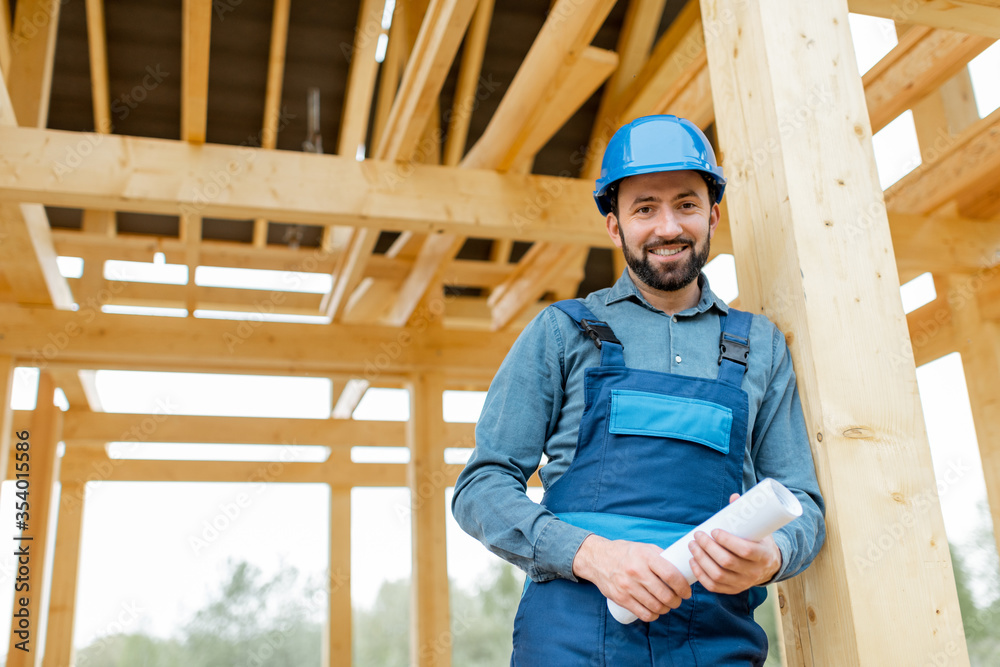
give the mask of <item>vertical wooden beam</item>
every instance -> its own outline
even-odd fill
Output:
[[[330,531],[329,610],[322,664],[326,667],[352,664],[352,621],[350,577],[351,569],[351,488],[331,486]]]
[[[1000,324],[985,318],[980,311],[978,296],[981,287],[977,282],[979,277],[953,276],[937,277],[936,284],[946,295],[956,333],[956,344],[961,356],[978,443],[995,537],[1000,552],[1000,384],[996,381],[1000,374]]]
[[[61,0],[23,0],[17,3],[13,29],[11,35],[11,60],[7,85],[16,115],[21,126],[44,128],[47,122],[59,11],[62,4]]]
[[[290,7],[290,0],[275,0],[273,9],[270,47],[261,143],[262,148],[275,149],[282,91]],[[265,218],[257,218],[254,222],[252,242],[255,247],[265,247],[267,242],[268,222]]]
[[[842,0],[746,2],[739,0],[701,0],[719,138],[729,167],[727,195],[743,308],[767,314],[784,332],[792,353],[819,480],[827,503],[827,544],[810,569],[801,576],[806,618],[795,618],[799,631],[808,634],[812,662],[817,665],[956,664],[969,664],[953,573],[919,400],[887,220],[875,168],[866,103],[855,61],[846,5]],[[763,165],[755,157],[762,149],[767,157]],[[905,625],[888,620],[906,617]]]
[[[195,144],[203,144],[206,140],[212,0],[183,0],[181,105],[181,140]],[[180,235],[185,244],[185,262],[188,267],[188,281],[186,293],[186,302],[189,316],[193,316],[196,303],[195,271],[200,260],[200,250],[202,218],[196,214],[183,214],[180,221]],[[268,117],[265,113],[265,131]]]
[[[85,491],[85,481],[62,482],[61,488],[52,577],[52,589],[49,605],[45,650],[42,663],[43,667],[65,667],[74,664],[73,635]]]
[[[444,386],[442,377],[435,374],[412,375],[407,385],[410,395],[410,417],[407,427],[407,437],[410,453],[407,475],[411,496],[412,548],[413,557],[411,581],[411,664],[415,667],[449,667],[451,663],[451,645],[446,540],[445,476],[442,472],[443,463],[442,436],[443,417],[442,398]]]
[[[110,99],[104,7],[104,0],[86,0],[86,9],[91,85],[95,130],[100,133],[110,133],[112,129],[112,123],[110,113]]]
[[[14,540],[15,548],[27,549],[29,561],[29,590],[14,591],[14,609],[6,667],[34,667],[42,649],[38,643],[43,623],[42,604],[47,576],[45,566],[48,549],[48,531],[51,514],[54,485],[58,477],[59,460],[57,456],[57,445],[61,438],[62,413],[53,403],[55,384],[50,374],[43,371],[40,376],[37,404],[33,413],[28,438],[19,440],[29,442],[29,486],[28,490],[29,516],[26,529],[21,532],[21,541]],[[27,610],[30,636],[27,651],[17,648],[17,644],[25,638],[16,633],[22,630],[17,613],[23,609]]]
[[[188,268],[188,280],[185,291],[185,304],[189,316],[193,316],[194,312],[197,307],[197,297],[198,287],[195,281],[195,274],[200,261],[200,246],[202,239],[202,217],[194,214],[181,214],[180,221],[181,240],[185,243],[184,255],[186,264]]]
[[[181,117],[181,139],[193,143],[200,144],[205,142],[207,119],[207,103],[209,76],[210,35],[212,12],[212,0],[183,0],[183,13]]]
[[[10,61],[12,56],[10,40],[11,36],[10,9],[9,0],[0,0],[0,74],[5,80],[9,74]]]
[[[10,446],[15,428],[11,406],[11,402],[15,364],[14,359],[8,355],[0,355],[0,480],[6,480]]]
[[[83,233],[105,236],[111,238],[115,237],[117,233],[116,226],[116,216],[115,211],[103,209],[88,209],[83,212],[82,227]]]

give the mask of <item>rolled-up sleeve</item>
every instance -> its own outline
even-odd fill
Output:
[[[773,538],[782,555],[782,565],[771,582],[777,582],[794,576],[806,568],[817,555],[825,540],[824,502],[820,493],[790,354],[782,333],[775,328],[772,340],[772,365],[769,381],[753,427],[751,454],[757,480],[770,477],[784,484],[799,500],[803,509],[803,515],[774,533]]]
[[[476,447],[467,465],[458,478],[452,502],[453,513],[460,526],[494,553],[522,569],[535,581],[565,578],[573,580],[572,563],[579,546],[590,533],[561,521],[526,495],[527,481],[539,466],[546,441],[555,429],[563,403],[564,385],[564,342],[551,309],[546,309],[532,320],[515,342],[492,382],[476,430]]]

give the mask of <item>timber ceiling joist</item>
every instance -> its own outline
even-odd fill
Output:
[[[589,197],[603,147],[615,127],[645,113],[668,112],[689,116],[710,132],[714,118],[699,3],[670,0],[562,0],[398,2],[390,17],[382,0],[343,3],[342,11],[320,11],[312,2],[101,2],[71,3],[48,13],[44,31],[17,27],[40,2],[17,2],[0,53],[5,84],[0,92],[0,165],[1,299],[22,305],[67,307],[105,293],[112,304],[252,312],[268,301],[267,291],[201,286],[192,279],[199,265],[327,273],[334,279],[328,295],[287,293],[274,313],[329,315],[334,322],[404,326],[426,317],[430,304],[451,289],[447,307],[439,309],[445,328],[515,328],[547,301],[609,284],[615,277],[608,240]],[[1000,196],[996,113],[964,131],[886,193],[898,263],[903,273],[975,271],[995,257]],[[1000,0],[901,3],[851,0],[850,9],[915,24],[863,79],[873,131],[937,90],[999,36],[992,20]],[[189,266],[187,286],[123,283],[102,275],[105,260],[149,261],[160,251],[168,263]],[[312,86],[322,92],[318,126],[337,155],[314,155],[300,150],[308,136],[305,91]],[[84,276],[66,281],[56,268],[56,254],[84,258]],[[725,223],[715,242],[715,251],[731,251]]]

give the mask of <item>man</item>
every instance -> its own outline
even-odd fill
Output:
[[[767,655],[767,640],[751,613],[763,598],[761,585],[796,575],[812,561],[824,541],[823,502],[818,488],[790,357],[783,335],[765,317],[733,310],[713,294],[703,273],[726,182],[708,140],[692,122],[672,116],[649,116],[622,127],[609,142],[595,196],[612,241],[622,250],[628,268],[613,287],[545,309],[525,328],[492,382],[476,432],[476,449],[456,485],[452,509],[460,525],[493,552],[525,570],[529,578],[515,621],[512,665],[762,665]],[[756,543],[724,532],[698,533],[689,546],[697,582],[690,587],[677,569],[658,555],[665,548],[766,476],[782,481],[802,502],[803,516]],[[546,493],[540,506],[524,492],[544,453],[548,460],[539,472]],[[606,598],[637,614],[641,621],[622,626],[607,611]]]

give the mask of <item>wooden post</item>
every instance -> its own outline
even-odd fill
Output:
[[[442,470],[443,379],[435,374],[413,375],[408,384],[410,395],[410,416],[407,432],[410,459],[407,477],[411,495],[412,551],[410,664],[416,667],[450,667],[453,638],[450,628],[449,595],[447,570],[445,489],[447,482]]]
[[[0,480],[7,480],[7,470],[9,458],[9,449],[15,427],[11,407],[11,397],[13,388],[14,360],[10,355],[0,355]]]
[[[52,577],[52,589],[49,605],[45,650],[42,662],[43,667],[65,667],[74,664],[73,649],[73,636],[82,526],[85,492],[85,481],[62,482],[61,488]]]
[[[18,580],[15,584],[13,616],[6,667],[35,667],[42,651],[39,642],[43,622],[42,607],[46,576],[45,565],[48,545],[47,540],[54,484],[58,477],[59,460],[56,451],[62,428],[62,413],[53,403],[55,384],[49,372],[41,372],[37,402],[27,439],[19,437],[18,442],[28,442],[29,468],[27,499],[29,506],[29,517],[26,521],[28,528],[22,531],[20,541],[15,540],[14,549],[27,549],[27,557],[19,556]],[[25,651],[17,646],[27,638],[16,633],[27,630],[28,634]],[[27,610],[27,629],[17,613]],[[28,573],[22,577],[22,567],[28,567]],[[17,587],[26,583],[29,587],[18,591]]]
[[[331,486],[330,529],[330,561],[328,587],[329,601],[329,616],[322,664],[327,667],[352,664],[352,619],[350,578],[351,566],[351,487]]]
[[[783,331],[792,352],[819,479],[827,504],[827,543],[809,571],[781,591],[786,603],[801,609],[785,632],[790,653],[806,639],[809,648],[788,664],[838,665],[969,664],[953,574],[921,411],[886,214],[874,164],[870,125],[843,0],[746,2],[739,0],[701,0],[717,123],[730,185],[727,194],[743,308],[768,314]]]

